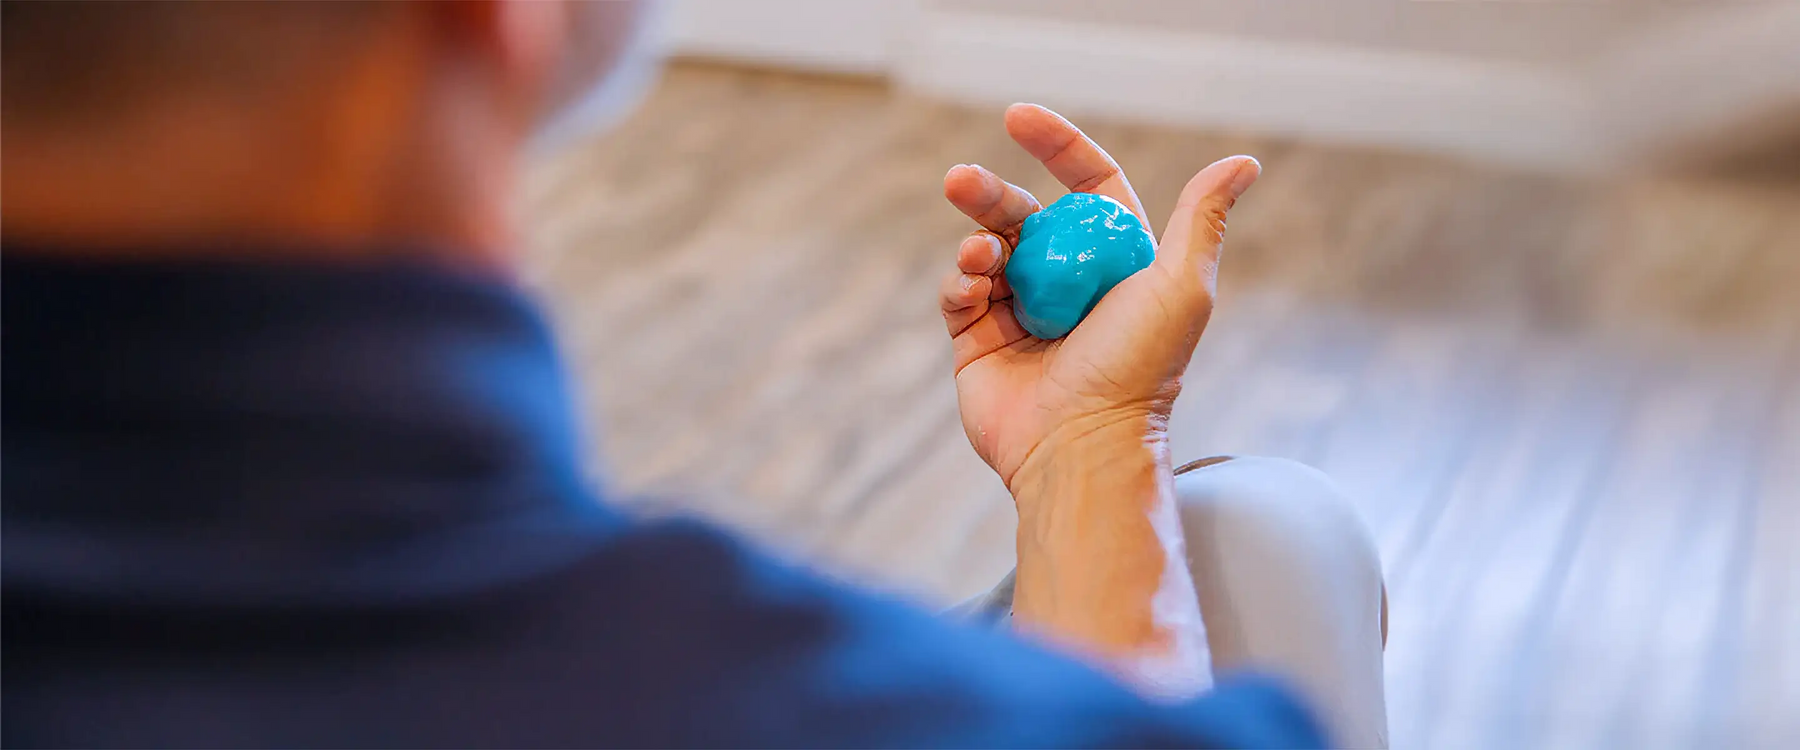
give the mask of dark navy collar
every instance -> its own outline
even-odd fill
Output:
[[[85,580],[56,582],[59,588],[216,588],[341,595],[343,589],[429,591],[431,578],[468,584],[467,571],[448,571],[428,547],[457,543],[467,564],[501,575],[533,554],[507,545],[546,544],[543,538],[615,523],[582,487],[577,431],[563,373],[541,314],[525,296],[505,282],[416,264],[350,265],[226,261],[120,262],[70,261],[7,246],[0,254],[4,400],[4,550],[9,591],[38,571]]]

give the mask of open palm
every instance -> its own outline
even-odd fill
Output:
[[[1155,262],[1117,285],[1067,337],[1055,341],[1034,338],[1016,321],[1003,271],[1024,219],[1042,207],[1035,197],[979,166],[957,165],[945,176],[945,198],[983,227],[962,242],[957,253],[957,269],[947,277],[939,301],[952,339],[962,422],[973,446],[1010,487],[1019,468],[1038,446],[1055,434],[1095,430],[1115,420],[1151,418],[1150,424],[1163,424],[1180,389],[1182,375],[1210,315],[1226,211],[1258,175],[1260,168],[1250,157],[1233,157],[1207,166],[1188,183],[1158,245]],[[1005,125],[1011,137],[1072,191],[1096,193],[1117,199],[1150,226],[1141,204],[1116,162],[1076,127],[1049,109],[1020,103],[1006,110]]]

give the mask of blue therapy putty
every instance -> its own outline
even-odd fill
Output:
[[[1155,251],[1153,239],[1136,215],[1121,203],[1109,197],[1087,193],[1070,193],[1024,220],[1019,241],[1006,266],[1005,274],[1014,294],[1013,307],[1017,319],[1030,334],[1047,340],[1066,336],[1116,284],[1152,263]]]

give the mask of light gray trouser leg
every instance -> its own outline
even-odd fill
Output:
[[[1382,671],[1386,607],[1380,564],[1373,542],[1353,507],[1323,474],[1305,465],[1282,459],[1246,457],[1200,461],[1178,470],[1176,481],[1189,558],[1216,672],[1250,669],[1288,679],[1323,717],[1336,745],[1355,748],[1388,746]],[[1014,577],[1011,573],[995,589],[951,609],[953,615],[1004,626],[1010,621]]]

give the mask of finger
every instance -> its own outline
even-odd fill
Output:
[[[1238,199],[1260,175],[1261,165],[1250,156],[1235,156],[1213,163],[1195,175],[1183,189],[1159,247],[1155,263],[1184,280],[1199,281],[1207,294],[1216,288],[1216,276],[1226,223],[1226,215]]]
[[[1026,190],[1003,180],[989,170],[977,165],[960,164],[950,169],[945,178],[944,195],[954,206],[987,229],[1011,240],[1017,237],[1019,227],[1027,216],[1041,209],[1041,204]]]
[[[963,240],[958,249],[957,266],[964,273],[992,276],[1003,270],[1007,254],[1005,249],[1007,245],[998,235],[987,231],[976,231]]]
[[[961,273],[946,275],[940,291],[941,306],[946,327],[951,337],[955,370],[959,374],[964,366],[1003,348],[1030,338],[1029,333],[1018,323],[1010,303],[992,299],[996,288],[1004,284],[1003,277]]]
[[[1089,192],[1113,198],[1128,207],[1148,226],[1148,221],[1141,203],[1116,161],[1070,122],[1054,112],[1038,105],[1021,103],[1010,106],[1004,115],[1008,134],[1031,155],[1041,161],[1056,179],[1073,192]]]
[[[983,275],[958,272],[946,276],[940,287],[940,302],[947,329],[952,337],[958,336],[989,311],[988,297],[992,288],[992,278]]]
[[[997,274],[992,276],[993,282],[989,297],[990,301],[999,301],[1009,299],[1014,295],[1004,274]]]
[[[963,367],[1006,347],[1031,339],[1030,335],[1017,321],[1011,304],[1003,302],[983,303],[984,314],[972,319],[966,319],[966,325],[952,329],[952,343],[955,371],[960,374]]]

